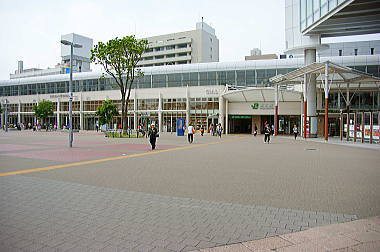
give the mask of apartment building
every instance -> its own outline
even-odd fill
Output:
[[[215,29],[204,22],[197,22],[195,30],[181,32],[156,36],[145,38],[144,39],[148,40],[148,44],[149,48],[147,52],[143,54],[143,58],[138,65],[144,67],[150,66],[173,65],[212,62],[219,62],[219,41],[215,34]]]

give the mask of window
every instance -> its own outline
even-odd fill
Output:
[[[374,48],[371,48],[370,50],[370,54],[372,55],[376,54],[374,52]]]
[[[166,55],[166,58],[171,58],[175,57],[175,54],[170,54]]]
[[[157,75],[153,75],[152,82],[153,88],[164,87],[166,87],[166,75],[164,74],[161,74]]]
[[[358,49],[354,49],[354,54],[356,57],[358,53]]]
[[[153,48],[149,48],[144,52],[148,53],[149,52],[153,52]]]
[[[160,56],[155,56],[155,59],[163,59],[164,57],[164,55],[158,55]]]
[[[177,73],[178,74],[169,74],[167,75],[168,79],[168,87],[176,87],[181,86],[181,74]]]
[[[179,48],[187,48],[187,44],[180,44],[176,47]]]
[[[342,50],[339,50],[339,56],[342,56]]]
[[[185,56],[187,56],[187,53],[178,53],[178,57]]]
[[[157,47],[156,46],[155,51],[164,51],[164,47]]]
[[[175,45],[169,45],[171,46],[166,46],[166,50],[171,50],[175,49]]]

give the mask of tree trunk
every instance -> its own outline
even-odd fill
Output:
[[[127,116],[125,112],[125,108],[126,104],[125,99],[125,93],[126,92],[122,93],[122,97],[121,101],[122,109],[121,107],[122,113],[121,118],[121,122],[123,129],[123,133],[126,133],[127,129],[127,120],[126,116]]]
[[[125,118],[123,126],[123,130],[126,134],[128,126],[128,124],[127,126],[128,122],[128,107],[129,99],[128,96],[125,102],[125,109],[124,107]]]

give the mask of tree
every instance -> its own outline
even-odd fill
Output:
[[[113,117],[119,115],[119,113],[116,105],[111,102],[113,101],[109,100],[106,100],[101,106],[97,107],[96,114],[99,118],[100,125],[108,124],[112,121]]]
[[[43,121],[50,116],[54,115],[53,110],[53,102],[45,100],[42,100],[42,101],[37,104],[39,105],[34,105],[33,108],[34,113],[37,118],[42,120]]]
[[[147,40],[137,40],[134,35],[118,38],[110,40],[106,43],[98,42],[91,51],[91,62],[102,65],[106,73],[113,78],[120,89],[121,95],[121,103],[122,117],[121,115],[123,130],[125,133],[127,129],[127,119],[128,107],[132,86],[135,78],[143,74],[137,66],[138,63],[141,59],[142,54],[147,50]]]

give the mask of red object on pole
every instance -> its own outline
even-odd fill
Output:
[[[325,117],[324,128],[325,132],[324,133],[325,137],[324,137],[327,142],[328,140],[328,98],[325,98]]]
[[[374,113],[370,112],[370,144],[374,143],[373,142],[373,138],[372,133],[373,135],[372,131],[373,133],[373,114]]]
[[[365,129],[364,131],[365,121],[365,114],[366,113],[362,112],[362,137],[361,142],[364,143],[364,137]]]
[[[356,142],[356,138],[357,134],[356,131],[357,133],[357,114],[355,111],[354,116],[354,142]]]
[[[275,125],[275,130],[274,135],[277,136],[278,134],[278,105],[276,105],[275,108],[275,119],[274,117],[275,121],[274,123]]]
[[[304,133],[304,137],[306,140],[306,135],[307,119],[307,101],[304,101],[304,120],[303,125]]]

